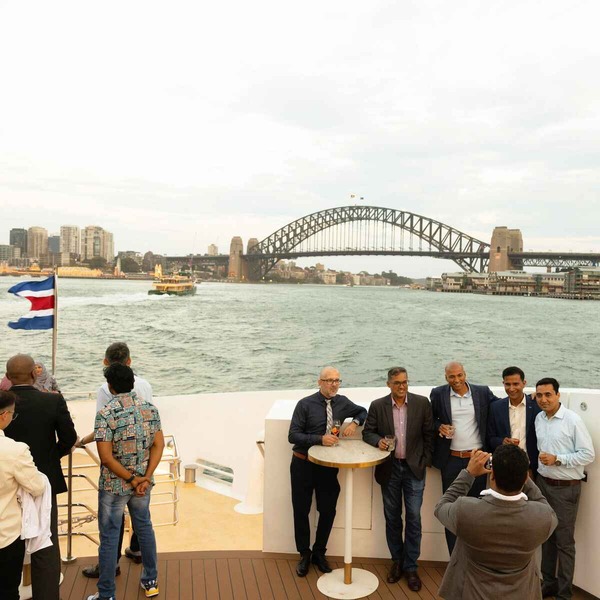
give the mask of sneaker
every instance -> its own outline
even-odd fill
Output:
[[[99,594],[99,592],[96,592],[95,594],[88,596],[87,600],[101,600]],[[113,596],[107,599],[108,600],[115,600],[115,597]]]
[[[130,547],[126,547],[125,551],[124,553],[126,557],[132,560],[137,564],[139,564],[142,562],[142,558],[141,551],[133,551]]]
[[[157,580],[150,580],[145,582],[141,581],[140,584],[141,588],[145,590],[145,594],[147,598],[153,597],[159,595],[159,590]]]

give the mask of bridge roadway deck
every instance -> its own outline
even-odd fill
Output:
[[[317,580],[320,574],[313,566],[307,578],[298,578],[294,571],[297,560],[296,555],[264,553],[257,551],[199,551],[159,554],[159,599],[170,600],[284,600],[327,599],[317,588]],[[418,593],[410,592],[404,579],[396,584],[387,584],[386,578],[389,561],[381,559],[364,559],[356,558],[354,566],[372,571],[379,578],[380,584],[376,592],[367,598],[374,600],[432,600],[440,598],[437,593],[446,567],[446,563],[423,562],[419,570],[423,583],[423,589]],[[81,573],[82,568],[96,561],[96,557],[78,559],[73,563],[63,567],[64,579],[61,589],[61,600],[81,600],[96,592],[96,581],[85,578]],[[122,600],[142,600],[146,598],[139,584],[141,566],[123,558],[121,562],[121,575],[117,577],[117,599]],[[593,596],[577,589],[573,600],[593,600]],[[335,568],[343,566],[341,557],[332,557],[330,561]]]

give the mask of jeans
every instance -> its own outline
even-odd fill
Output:
[[[117,547],[119,543],[120,532],[125,506],[127,505],[132,522],[138,537],[142,554],[142,562],[143,566],[141,581],[146,582],[157,579],[157,557],[156,542],[151,520],[149,507],[150,501],[150,488],[144,496],[129,495],[121,496],[100,490],[98,503],[99,509],[98,516],[100,535],[99,562],[100,574],[98,582],[98,590],[101,599],[115,599],[115,572],[117,564]]]
[[[393,459],[393,469],[390,479],[386,485],[382,486],[384,513],[386,524],[386,537],[392,560],[402,562],[403,570],[408,572],[417,570],[417,561],[419,557],[422,536],[421,521],[421,509],[425,484],[425,478],[419,480],[412,472],[406,461]],[[403,495],[405,510],[404,542],[403,535],[402,504]]]

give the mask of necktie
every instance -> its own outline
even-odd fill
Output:
[[[333,426],[333,416],[331,403],[331,399],[326,399],[326,409],[327,417],[326,434],[330,434]]]

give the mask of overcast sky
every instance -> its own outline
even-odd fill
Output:
[[[99,225],[114,233],[115,249],[176,253],[205,252],[210,242],[227,252],[233,235],[262,238],[295,219],[322,209],[349,204],[352,193],[365,197],[364,204],[402,209],[431,217],[488,242],[496,224],[522,229],[525,249],[600,250],[600,77],[599,2],[589,1],[351,1],[154,2],[0,1],[0,243],[8,243],[9,228],[38,225],[57,233],[61,224]],[[373,258],[324,259],[324,263],[353,270],[390,268],[410,276],[436,275],[458,267],[444,260]]]

